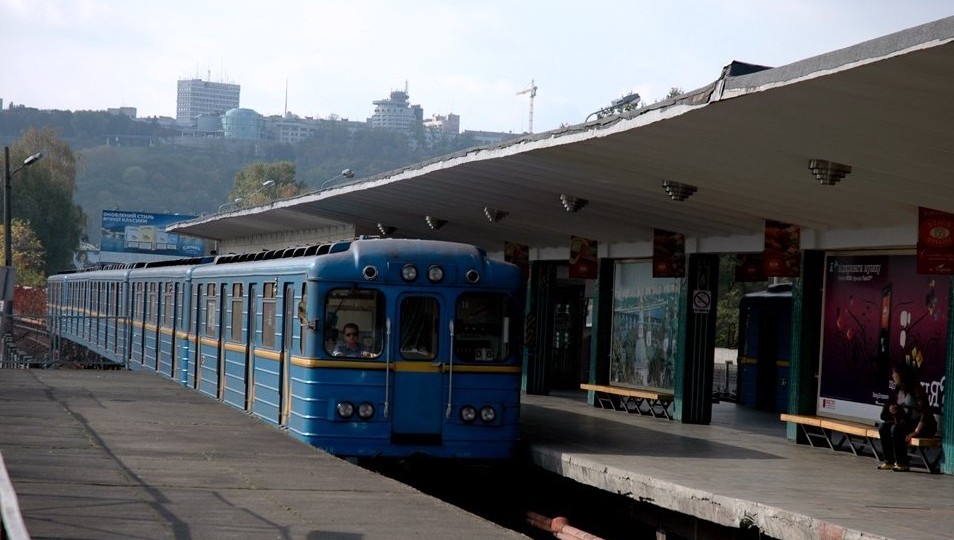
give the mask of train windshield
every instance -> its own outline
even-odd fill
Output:
[[[509,354],[509,343],[510,319],[508,315],[509,303],[506,295],[492,294],[466,294],[459,297],[456,307],[454,353],[458,360],[466,362],[500,362],[506,360]]]
[[[369,289],[332,289],[327,296],[325,308],[325,349],[328,354],[337,357],[364,358],[376,357],[381,354],[385,330],[385,299],[381,292]]]

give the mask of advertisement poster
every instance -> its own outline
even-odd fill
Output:
[[[764,268],[764,258],[762,253],[757,254],[737,254],[735,269],[735,282],[762,282],[767,281]]]
[[[766,220],[765,224],[764,257],[764,276],[769,277],[798,277],[800,273],[801,258],[800,245],[800,226],[770,220]]]
[[[946,275],[954,274],[954,214],[920,207],[917,249],[917,265],[919,274]]]
[[[894,363],[905,362],[913,366],[935,412],[939,413],[942,405],[947,341],[948,279],[918,275],[915,255],[857,255],[853,256],[831,256],[826,261],[821,368],[818,403],[818,414],[873,421],[878,418],[883,402],[889,395],[890,368]]]
[[[680,279],[672,278],[653,278],[652,273],[652,263],[648,261],[618,261],[615,266],[613,310],[610,361],[610,383],[636,387],[648,387],[672,390],[673,386],[674,363],[677,350]]]
[[[598,269],[597,250],[598,244],[596,240],[589,239],[575,236],[571,236],[571,240],[569,266],[569,278],[596,279],[598,275]]]
[[[103,260],[111,260],[107,254],[128,254],[145,255],[144,260],[154,260],[155,256],[164,256],[161,258],[178,258],[203,256],[205,252],[205,243],[201,240],[165,232],[166,227],[177,222],[191,219],[195,216],[110,210],[104,210],[102,214],[101,245],[100,252]]]
[[[673,232],[660,229],[654,229],[653,260],[653,277],[685,277],[685,238],[683,234]]]

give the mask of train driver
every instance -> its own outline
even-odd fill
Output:
[[[367,349],[360,341],[360,331],[358,325],[354,323],[346,323],[343,328],[344,342],[337,345],[333,352],[333,356],[358,357],[370,357],[371,353]]]

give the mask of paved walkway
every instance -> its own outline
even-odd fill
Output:
[[[122,371],[19,370],[0,370],[0,445],[31,539],[264,539],[354,540],[444,538],[471,539],[525,538],[397,482],[325,454],[247,415],[148,373]]]
[[[632,498],[731,527],[753,524],[770,537],[785,539],[865,539],[926,540],[954,538],[954,476],[921,472],[899,473],[877,470],[875,459],[792,443],[785,438],[785,426],[775,413],[761,412],[724,402],[715,406],[712,425],[689,425],[587,406],[584,393],[572,393],[565,397],[523,396],[522,427],[533,461],[544,468],[610,492],[629,494]]]

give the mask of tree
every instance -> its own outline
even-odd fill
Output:
[[[256,162],[247,166],[236,174],[232,190],[229,194],[229,202],[241,199],[239,205],[245,207],[259,205],[271,200],[298,195],[305,186],[295,181],[296,167],[291,161],[282,161],[272,163]]]
[[[19,172],[11,186],[11,198],[12,216],[29,223],[45,250],[44,277],[70,266],[77,247],[85,218],[81,208],[72,202],[76,187],[76,172],[81,163],[68,144],[61,140],[52,128],[36,129],[30,128],[11,147],[11,163],[21,163],[28,156],[38,152],[44,153],[42,160]]]
[[[13,264],[17,272],[17,283],[24,286],[41,287],[45,285],[45,251],[41,242],[28,222],[20,219],[12,219],[12,226],[11,243],[13,251]],[[5,255],[4,247],[0,244],[0,256]],[[4,234],[4,228],[0,224],[0,234]]]

